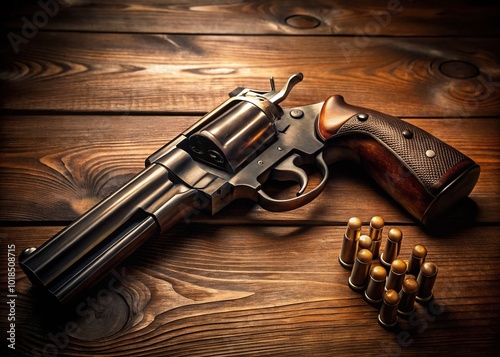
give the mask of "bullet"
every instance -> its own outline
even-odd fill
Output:
[[[368,284],[364,294],[367,301],[372,304],[377,304],[381,302],[383,297],[387,274],[385,269],[381,266],[373,266],[370,271],[370,276]]]
[[[378,216],[373,216],[370,222],[369,233],[368,234],[372,241],[371,249],[374,259],[377,259],[379,255],[379,252],[382,239],[382,234],[383,228],[385,223],[382,217]]]
[[[437,266],[433,263],[429,262],[425,262],[421,267],[420,272],[417,279],[417,282],[419,286],[419,290],[415,299],[420,302],[426,302],[432,299],[433,295],[433,288],[437,277],[438,271]]]
[[[353,217],[348,220],[347,227],[342,240],[341,249],[338,259],[340,263],[343,267],[348,269],[352,269],[355,260],[358,247],[358,243],[361,231],[362,222],[358,217]]]
[[[359,239],[358,245],[358,249],[366,249],[371,250],[372,243],[372,239],[367,235],[361,235]]]
[[[407,274],[413,275],[417,277],[420,271],[420,269],[425,260],[427,253],[427,249],[422,245],[415,245],[412,250],[412,252],[409,259],[408,265],[408,269]]]
[[[385,292],[383,297],[383,301],[378,318],[379,323],[384,327],[389,328],[393,327],[397,324],[398,320],[397,312],[398,306],[400,299],[399,295],[396,291],[391,289]]]
[[[370,250],[362,249],[357,254],[356,260],[353,267],[348,283],[351,288],[356,291],[360,291],[364,289],[373,256]]]
[[[418,284],[413,276],[407,276],[404,281],[400,293],[400,301],[398,307],[398,314],[404,316],[408,316],[412,314],[415,310],[415,305],[416,295],[418,291]]]
[[[400,251],[401,243],[403,236],[402,232],[397,228],[392,228],[388,233],[388,238],[386,243],[384,252],[380,256],[380,261],[387,269],[391,265],[392,261],[398,257]]]
[[[397,259],[392,262],[388,277],[386,281],[385,290],[394,290],[398,292],[401,290],[405,276],[406,271],[407,267],[405,262],[399,259]]]

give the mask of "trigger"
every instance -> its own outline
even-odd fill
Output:
[[[286,159],[273,169],[271,173],[270,178],[280,181],[293,181],[299,184],[300,187],[297,193],[297,197],[304,193],[307,187],[308,181],[308,177],[306,173],[303,169],[299,167],[295,164],[295,160],[300,159],[300,155],[294,154]]]

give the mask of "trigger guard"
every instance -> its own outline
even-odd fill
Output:
[[[307,187],[308,179],[306,172],[295,164],[295,161],[300,158],[298,154],[293,154],[295,155],[290,156],[276,167],[273,170],[270,175],[270,178],[280,181],[285,181],[290,180],[294,181],[299,184],[300,187],[298,193],[297,191],[297,196],[302,195],[305,191]]]
[[[266,193],[264,192],[262,188],[257,191],[257,203],[263,208],[269,211],[276,212],[282,212],[298,208],[314,200],[323,190],[326,186],[329,174],[328,167],[324,160],[322,152],[316,156],[315,162],[317,167],[321,172],[323,176],[322,181],[314,188],[310,191],[302,195],[287,199],[276,199],[271,197]]]

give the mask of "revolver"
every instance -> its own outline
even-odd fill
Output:
[[[397,118],[372,110],[347,104],[341,95],[334,95],[320,103],[282,110],[280,104],[303,78],[301,72],[291,76],[281,90],[277,91],[272,76],[270,92],[237,87],[223,103],[146,159],[146,168],[113,194],[102,201],[38,248],[27,248],[20,254],[19,263],[33,285],[40,287],[62,304],[67,304],[105,277],[147,239],[164,233],[174,225],[197,210],[203,209],[214,214],[237,199],[250,199],[268,211],[283,211],[295,209],[314,200],[327,185],[329,174],[329,165],[339,160],[355,157],[371,177],[397,202],[420,222],[427,225],[438,219],[452,206],[469,195],[479,178],[480,168],[473,160],[425,131]],[[292,181],[298,184],[298,191],[290,197],[278,198],[266,192],[263,187],[268,180]],[[309,178],[303,167],[313,165],[322,176],[318,184],[308,188]]]

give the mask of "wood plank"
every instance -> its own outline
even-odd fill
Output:
[[[54,116],[21,116],[14,115],[0,117],[2,123],[0,159],[0,196],[1,202],[0,221],[72,221],[103,198],[112,193],[143,168],[146,157],[171,140],[197,120],[195,116],[74,116],[70,115]],[[346,222],[351,216],[362,214],[365,221],[378,214],[391,222],[415,222],[405,212],[362,173],[356,165],[334,164],[327,188],[314,202],[302,208],[290,212],[270,213],[249,203],[240,201],[215,217],[196,215],[188,218],[193,221],[221,224],[257,222],[261,224],[282,224],[288,222],[299,224],[328,224],[332,222]],[[500,156],[496,148],[500,122],[497,118],[406,119],[411,123],[435,135],[472,158],[482,167],[481,177],[469,200],[455,210],[454,221],[466,219],[464,223],[481,222],[498,222],[500,217],[498,181]],[[313,182],[317,184],[319,177],[312,177]]]
[[[298,0],[280,1],[240,0],[224,1],[202,0],[174,0],[166,1],[140,0],[126,1],[110,0],[95,2],[87,0],[67,1],[43,0],[41,5],[34,1],[18,1],[1,6],[6,8],[0,16],[0,23],[3,27],[12,28],[15,33],[22,35],[22,28],[29,21],[39,24],[40,30],[115,32],[222,34],[259,34],[313,35],[394,36],[437,36],[447,35],[456,36],[499,35],[500,28],[496,15],[499,9],[498,5],[490,2],[475,4],[465,1],[442,1],[438,3],[430,1],[387,1],[375,2],[368,0],[357,1],[339,0],[334,1],[318,0],[305,2]]]
[[[373,38],[361,43],[351,38],[300,36],[264,37],[106,34],[43,32],[28,42],[16,56],[9,47],[3,48],[1,63],[3,67],[0,91],[0,109],[20,110],[101,111],[130,112],[207,112],[224,100],[228,92],[239,86],[267,90],[269,76],[274,75],[279,87],[292,74],[302,70],[306,78],[292,93],[285,105],[292,106],[316,103],[324,100],[331,95],[339,93],[345,96],[347,101],[403,117],[497,116],[500,111],[500,91],[498,73],[499,48],[496,39],[466,39],[451,41],[447,38]]]
[[[396,331],[387,331],[377,324],[377,308],[366,303],[360,294],[349,289],[346,283],[350,272],[340,267],[337,258],[344,226],[304,227],[214,226],[193,225],[175,229],[167,238],[149,242],[122,268],[115,271],[122,282],[121,287],[116,280],[82,297],[82,303],[65,312],[45,303],[33,290],[22,272],[17,269],[16,284],[16,331],[20,342],[16,345],[18,353],[41,354],[55,351],[66,356],[86,355],[117,356],[126,354],[187,355],[305,354],[318,356],[331,355],[332,350],[347,355],[357,354],[360,350],[367,355],[393,354],[422,355],[441,353],[449,355],[474,354],[480,349],[483,355],[495,355],[497,346],[500,293],[498,286],[500,273],[498,245],[495,226],[467,228],[448,239],[432,238],[416,227],[401,227],[404,237],[400,256],[407,259],[414,244],[424,244],[428,250],[427,260],[438,264],[439,272],[434,290],[435,300],[431,305],[417,305],[417,312],[411,320],[401,320]],[[37,245],[57,231],[58,227],[0,228],[2,244],[15,244],[17,254],[26,246]],[[7,254],[1,254],[0,266],[7,266]],[[0,287],[6,292],[6,282],[3,274]],[[8,306],[2,303],[0,310],[4,317]],[[6,319],[1,319],[0,326],[5,329]]]
[[[104,283],[81,297],[81,303],[60,310],[41,297],[16,265],[16,353],[24,355],[105,356],[304,355],[321,356],[342,355],[498,355],[500,331],[500,253],[496,236],[500,220],[498,135],[500,127],[499,5],[484,1],[472,6],[469,1],[348,1],[174,0],[159,1],[22,0],[1,5],[0,18],[0,153],[0,239],[5,253],[0,255],[0,267],[8,267],[8,246],[15,245],[15,257],[26,247],[39,246],[67,224],[122,185],[142,168],[145,158],[222,101],[237,86],[266,89],[271,74],[279,87],[291,74],[302,70],[306,77],[283,105],[287,107],[315,103],[339,92],[351,103],[397,115],[437,136],[476,160],[482,167],[480,180],[469,198],[432,230],[420,226],[372,183],[354,163],[332,164],[332,174],[323,195],[305,207],[285,213],[270,213],[249,202],[237,202],[214,217],[197,213],[164,235],[148,242]],[[411,320],[402,320],[393,332],[377,325],[377,310],[346,286],[349,272],[339,266],[337,258],[347,219],[355,214],[362,219],[364,232],[372,215],[384,216],[387,228],[398,226],[405,232],[400,256],[407,259],[414,244],[424,244],[429,250],[428,260],[438,264],[439,272],[433,304],[419,305]],[[0,330],[8,331],[9,304],[0,304]],[[45,16],[43,4],[57,1],[60,8]],[[7,273],[0,275],[0,291],[8,291]],[[39,23],[30,29],[28,22]]]

